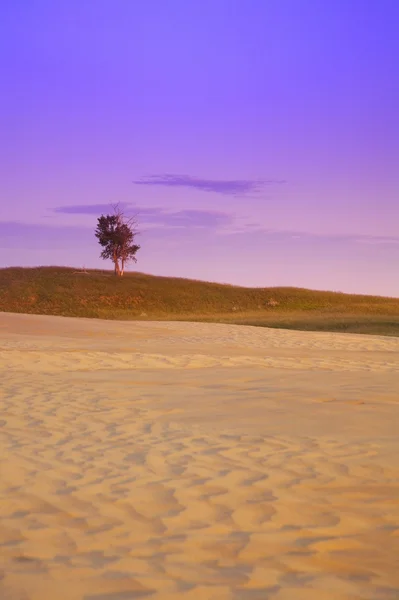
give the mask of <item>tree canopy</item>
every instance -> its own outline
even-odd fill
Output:
[[[103,249],[100,255],[103,259],[111,259],[114,264],[115,275],[119,276],[123,276],[126,264],[130,261],[137,262],[136,254],[141,247],[135,243],[135,236],[138,234],[134,217],[127,219],[121,209],[116,204],[113,214],[103,215],[98,218],[95,235]]]

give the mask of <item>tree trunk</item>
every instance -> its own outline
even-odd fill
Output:
[[[113,259],[114,261],[114,272],[115,276],[119,276],[121,275],[120,266],[119,268],[119,263],[118,259],[116,255],[115,254]]]

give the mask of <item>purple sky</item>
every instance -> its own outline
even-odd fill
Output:
[[[110,203],[121,202],[128,212],[138,213],[141,232],[137,269],[145,272],[257,286],[291,285],[311,288],[399,296],[399,1],[385,0],[2,0],[0,7],[0,195],[0,266],[51,264],[111,268],[111,263],[102,261],[94,230],[98,215],[108,212]]]

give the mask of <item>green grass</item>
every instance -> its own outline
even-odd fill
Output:
[[[71,268],[53,267],[15,268],[0,269],[0,311],[9,312],[127,320],[137,319],[201,321],[231,323],[316,331],[334,331],[399,336],[399,298],[387,298],[376,296],[354,295],[335,292],[314,291],[300,288],[279,287],[273,288],[248,288],[177,278],[153,276],[140,273],[126,273],[123,278],[116,278],[111,271],[91,270],[86,273]]]

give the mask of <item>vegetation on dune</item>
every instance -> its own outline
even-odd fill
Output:
[[[177,278],[153,276],[140,273],[126,273],[124,278],[114,277],[114,272],[98,270],[80,271],[72,268],[54,267],[12,268],[0,269],[0,311],[10,312],[115,319],[158,319],[221,322],[293,329],[352,332],[399,336],[399,299],[318,291],[296,288],[248,288]]]
[[[137,262],[136,254],[141,247],[135,243],[135,238],[138,234],[137,229],[137,224],[134,217],[128,218],[125,215],[119,204],[113,205],[113,214],[109,215],[103,215],[97,219],[97,226],[95,232],[95,236],[103,249],[100,255],[103,260],[111,259],[114,264],[114,274],[118,276],[123,276],[126,264],[130,261]]]

